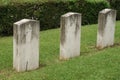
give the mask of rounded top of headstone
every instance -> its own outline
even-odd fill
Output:
[[[113,10],[111,9],[103,9],[103,10],[99,12],[105,14],[111,12]]]
[[[30,21],[34,21],[36,20],[28,19],[24,19],[20,20],[20,21],[13,23],[18,25],[26,23]]]
[[[64,17],[68,17],[74,15],[82,15],[79,13],[73,12],[69,12],[61,16]]]

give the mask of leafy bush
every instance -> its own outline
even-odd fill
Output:
[[[82,13],[82,24],[88,24],[97,23],[97,19],[99,11],[109,6],[106,1],[96,2],[90,2],[83,0],[78,0],[76,1],[64,1],[66,2],[60,1],[52,1],[41,3],[42,2],[28,3],[12,3],[8,5],[4,5],[0,6],[0,35],[11,35],[13,32],[13,27],[12,27],[14,22],[18,21],[24,18],[39,20],[40,22],[40,24],[41,30],[52,29],[50,28],[55,28],[59,27],[60,23],[60,16],[68,12],[75,12]]]
[[[109,1],[112,8],[117,10],[117,20],[120,20],[120,0],[107,0]]]

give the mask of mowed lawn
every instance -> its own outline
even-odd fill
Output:
[[[77,1],[75,0],[0,0],[0,5],[7,5],[13,3],[13,2],[18,3],[25,3],[28,2],[26,3],[30,2],[34,3],[35,2],[44,2],[57,1]],[[94,2],[101,2],[106,0],[87,0],[85,1]]]
[[[0,80],[120,80],[120,21],[117,21],[116,31],[115,36],[115,45],[111,47],[106,48],[101,50],[97,50],[95,47],[96,43],[97,27],[97,25],[87,25],[82,27],[81,32],[82,30],[81,37],[81,55],[75,58],[73,58],[67,61],[60,61],[59,58],[59,51],[60,33],[60,29],[55,29],[43,31],[40,32],[40,68],[36,70],[25,72],[18,73],[12,68],[13,48],[13,37],[0,37]]]
[[[26,3],[32,2],[30,3],[38,2],[42,2],[55,1],[64,1],[64,0],[0,0],[0,5],[6,5],[10,4],[14,2],[15,3],[25,3],[28,2]],[[66,0],[65,1],[69,1],[70,0]]]

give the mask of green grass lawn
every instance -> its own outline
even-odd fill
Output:
[[[68,0],[0,0],[0,5],[7,5],[11,3],[12,2],[20,3],[29,2],[42,2],[55,1],[70,1]]]
[[[13,47],[13,37],[0,37],[0,80],[120,80],[120,37],[120,21],[117,22],[115,37],[115,44],[113,47],[109,47],[102,50],[98,50],[95,48],[96,40],[97,29],[97,25],[87,25],[83,27],[82,26],[81,41],[81,56],[79,56],[75,58],[73,58],[67,61],[60,61],[59,58],[59,51],[60,33],[60,29],[55,29],[51,30],[43,31],[40,32],[40,68],[36,70],[26,72],[18,73],[14,70],[12,68]]]
[[[6,5],[11,4],[11,2],[23,3],[26,2],[42,2],[55,1],[77,1],[75,0],[0,0],[0,5]],[[104,0],[87,0],[86,1],[93,2],[97,2],[106,1]]]

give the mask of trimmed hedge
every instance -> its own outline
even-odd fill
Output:
[[[111,8],[118,10],[117,11],[117,20],[120,20],[120,0],[107,0],[110,2]]]
[[[60,23],[60,16],[68,12],[75,12],[82,13],[82,24],[88,24],[97,23],[97,20],[99,11],[107,7],[109,7],[108,3],[106,1],[98,2],[90,2],[83,0],[79,0],[77,1],[71,1],[61,2],[53,1],[42,3],[38,2],[34,3],[12,3],[8,5],[2,6],[0,6],[0,35],[12,35],[13,31],[13,23],[22,19],[25,18],[31,19],[40,20],[40,24],[41,30],[43,30],[55,28],[59,27]]]

